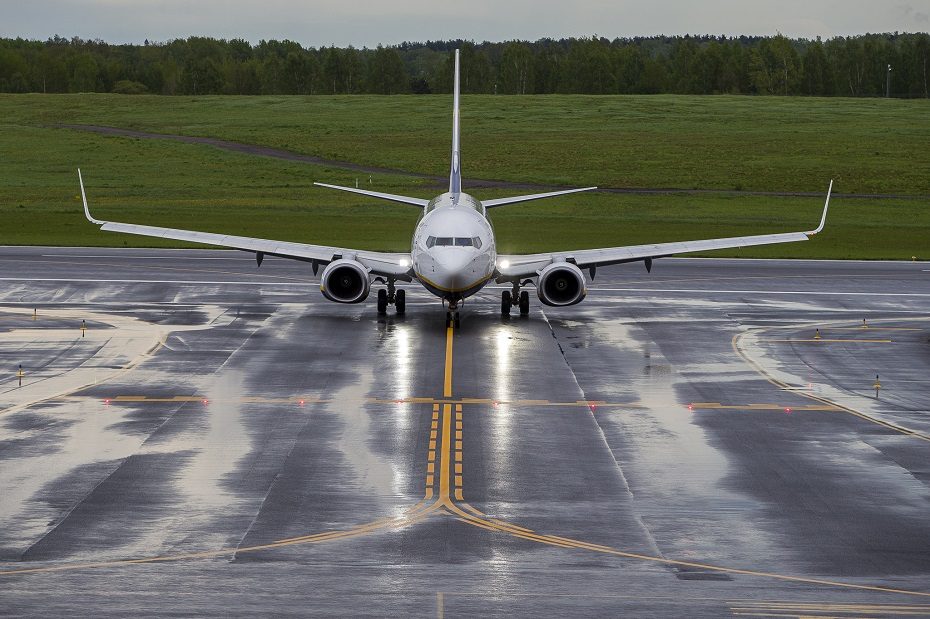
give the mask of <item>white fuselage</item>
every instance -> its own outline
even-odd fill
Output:
[[[432,200],[424,210],[424,214],[418,223],[414,234],[411,252],[412,265],[416,276],[429,291],[453,304],[479,291],[493,277],[496,266],[496,246],[492,227],[480,202],[467,194],[444,193]]]

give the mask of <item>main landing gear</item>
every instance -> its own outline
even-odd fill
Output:
[[[501,313],[503,317],[509,317],[512,306],[519,306],[519,311],[521,316],[526,316],[529,312],[529,295],[527,291],[520,291],[520,286],[519,282],[513,282],[513,287],[512,291],[503,290],[501,300]]]
[[[405,314],[405,290],[397,290],[395,284],[395,280],[391,278],[387,280],[387,289],[379,289],[377,299],[377,310],[379,315],[386,314],[388,305],[394,305],[396,313],[399,315]]]

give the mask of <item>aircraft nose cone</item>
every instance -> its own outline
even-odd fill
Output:
[[[465,251],[457,250],[435,252],[434,258],[436,267],[436,276],[442,286],[451,290],[460,290],[475,280],[472,262],[473,256]]]
[[[453,250],[438,253],[435,258],[437,267],[449,275],[453,275],[467,269],[472,259],[466,252]]]

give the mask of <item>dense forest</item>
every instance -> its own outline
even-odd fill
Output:
[[[893,33],[811,40],[770,37],[662,36],[611,40],[601,37],[502,42],[434,41],[368,49],[326,47],[310,49],[291,41],[262,41],[255,45],[241,39],[223,40],[198,37],[138,45],[111,45],[104,42],[56,37],[43,41],[0,39],[0,92],[112,92],[130,94],[198,95],[203,94],[349,94],[448,93],[451,89],[452,49],[462,48],[462,88],[465,93],[512,94],[576,93],[589,94],[756,94],[779,95],[928,97],[928,61],[930,57],[930,33]]]

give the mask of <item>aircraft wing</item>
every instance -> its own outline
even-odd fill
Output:
[[[255,253],[260,260],[265,254],[304,261],[313,263],[315,273],[317,265],[323,265],[340,258],[353,258],[362,264],[375,275],[388,275],[410,282],[410,255],[406,253],[392,253],[365,251],[239,236],[125,223],[104,221],[93,218],[90,213],[80,171],[78,171],[85,216],[90,222],[99,225],[101,230],[183,241],[236,249]]]
[[[542,254],[522,255],[498,255],[498,282],[511,281],[537,275],[539,271],[554,262],[567,262],[576,264],[579,268],[588,268],[644,260],[650,268],[652,259],[683,253],[760,245],[805,241],[824,229],[832,187],[831,180],[820,224],[816,229],[809,231],[722,238],[597,249],[590,249]]]

